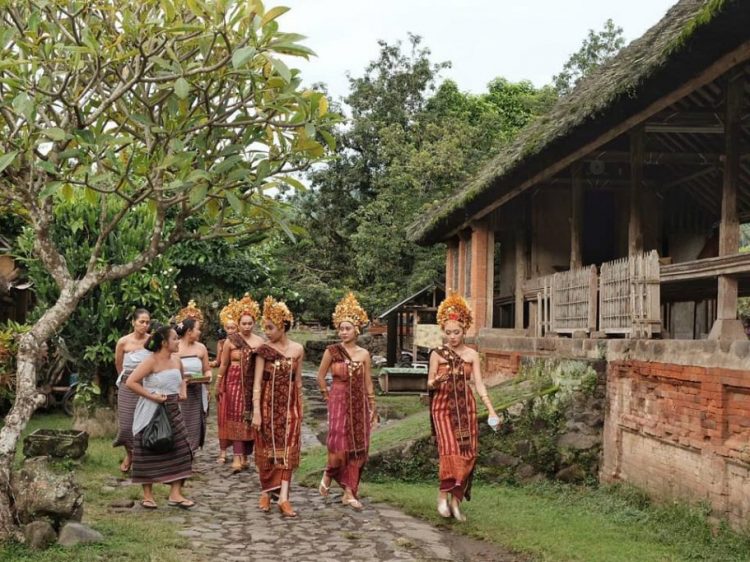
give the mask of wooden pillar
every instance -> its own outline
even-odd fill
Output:
[[[643,252],[642,196],[643,182],[643,167],[645,147],[645,129],[642,123],[630,132],[630,162],[631,174],[629,196],[628,251],[629,257]]]
[[[570,269],[578,268],[582,267],[583,263],[582,250],[583,252],[583,227],[584,205],[583,168],[582,162],[575,162],[571,168],[572,178],[570,228],[571,238],[570,261]]]
[[[726,94],[725,141],[725,156],[722,189],[721,219],[719,233],[719,256],[738,254],[740,232],[738,214],[738,186],[740,179],[740,149],[742,104],[744,89],[744,72],[738,71],[729,75]],[[737,277],[722,275],[718,277],[717,310],[717,318],[709,335],[709,339],[746,339],[742,324],[737,318],[738,290]]]
[[[465,281],[466,255],[466,240],[464,235],[459,235],[458,250],[458,285],[451,288],[464,296],[466,292]]]
[[[453,286],[454,274],[455,274],[454,269],[455,262],[454,257],[458,250],[458,243],[451,241],[447,243],[446,258],[445,281],[445,287],[449,290],[458,288]]]
[[[398,330],[398,318],[399,312],[393,312],[387,319],[387,366],[391,367],[395,365],[397,360]]]
[[[526,200],[522,198],[523,210],[519,215],[518,224],[515,233],[515,321],[514,325],[515,329],[520,330],[525,328],[524,321],[524,287],[526,279],[527,263],[527,235],[526,228],[528,223],[526,219]]]
[[[470,302],[474,322],[468,334],[474,335],[481,329],[487,327],[488,311],[488,275],[492,275],[489,266],[490,239],[491,235],[486,221],[479,221],[471,225],[471,264],[470,281],[471,285],[470,296]]]

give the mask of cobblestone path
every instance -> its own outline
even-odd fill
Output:
[[[333,487],[327,504],[316,490],[292,484],[291,500],[299,515],[293,519],[282,519],[274,503],[271,513],[262,513],[257,508],[259,484],[254,468],[236,475],[230,475],[229,463],[217,466],[215,459],[218,453],[214,416],[210,417],[206,448],[198,453],[194,467],[198,473],[186,490],[186,495],[197,502],[196,507],[189,511],[170,510],[168,519],[181,527],[179,534],[185,538],[196,559],[227,562],[254,561],[336,562],[355,561],[479,561],[515,562],[521,559],[491,545],[436,528],[387,505],[372,503],[364,497],[365,510],[356,512],[341,505],[339,493]]]

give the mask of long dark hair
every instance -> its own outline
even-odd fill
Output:
[[[197,323],[197,320],[191,317],[188,317],[177,324],[174,328],[179,338],[181,338],[195,327]]]
[[[169,334],[173,327],[169,325],[155,324],[152,327],[151,333],[144,345],[145,349],[152,352],[157,352],[161,350],[168,340]]]

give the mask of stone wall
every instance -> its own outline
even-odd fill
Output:
[[[495,330],[483,330],[476,339],[485,362],[487,380],[513,376],[516,363],[528,357],[548,357],[580,359],[604,359],[607,365],[606,406],[600,479],[607,482],[620,481],[632,483],[658,498],[705,502],[712,506],[715,514],[738,526],[745,526],[750,511],[750,341],[733,342],[670,340],[580,340],[561,338],[530,338],[508,337]]]

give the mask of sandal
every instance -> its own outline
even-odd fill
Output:
[[[354,497],[350,497],[348,498],[342,498],[342,505],[348,506],[352,508],[356,511],[360,511],[365,508],[362,503],[358,499]]]
[[[146,499],[145,499],[141,501],[141,505],[144,509],[148,509],[153,510],[158,508],[158,506],[154,500]]]
[[[326,486],[324,483],[326,477],[325,472],[323,476],[321,479],[318,490],[321,496],[326,497],[328,496],[330,489],[331,485]]]
[[[225,464],[226,462],[226,454],[225,452],[221,452],[219,455],[219,456],[216,461],[217,464]]]
[[[243,467],[239,457],[235,456],[233,459],[232,465],[231,466],[231,470],[232,474],[236,474],[242,471]]]
[[[188,499],[178,500],[168,500],[168,505],[172,507],[177,507],[183,509],[190,509],[196,505],[194,501]]]
[[[297,516],[297,512],[294,511],[289,501],[279,502],[278,506],[282,516],[292,518]]]
[[[269,512],[271,504],[271,499],[269,495],[263,492],[260,497],[258,506],[261,511],[265,512]]]

